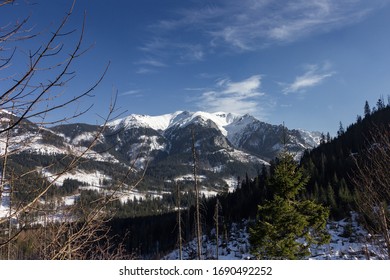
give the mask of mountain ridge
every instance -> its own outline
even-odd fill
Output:
[[[296,155],[297,160],[305,149],[309,149],[318,144],[320,134],[301,130],[290,130],[281,125],[274,125],[263,122],[248,114],[243,115],[221,112],[213,113],[201,112],[176,111],[172,113],[154,116],[133,114],[108,123],[102,134],[98,135],[103,126],[81,123],[67,124],[41,128],[27,120],[23,121],[23,126],[13,132],[13,147],[18,151],[26,154],[34,154],[34,158],[39,162],[39,155],[52,156],[72,154],[74,156],[81,155],[90,161],[101,163],[95,166],[100,166],[104,163],[113,170],[106,176],[115,179],[115,171],[118,165],[126,167],[134,166],[139,172],[148,166],[145,188],[153,188],[157,186],[166,186],[166,182],[192,173],[192,165],[193,159],[192,146],[196,148],[199,174],[208,178],[210,182],[206,187],[223,186],[225,181],[238,176],[244,176],[246,172],[252,175],[256,174],[262,165],[268,165],[270,160],[276,157],[282,147],[281,142],[284,132],[288,135],[290,141],[285,147]],[[96,140],[95,144],[88,150],[91,143]],[[194,134],[195,143],[191,142]],[[8,118],[4,115],[5,123]]]
[[[201,111],[192,112],[186,111],[177,111],[173,113],[152,116],[148,115],[132,114],[126,117],[114,121],[107,124],[109,128],[114,130],[138,126],[140,127],[145,126],[158,131],[164,132],[171,127],[175,126],[180,127],[184,127],[192,123],[202,121],[212,121],[218,128],[223,135],[236,145],[239,144],[238,136],[248,126],[255,123],[259,126],[259,125],[271,127],[282,127],[282,125],[274,125],[261,121],[249,114],[240,115],[235,113],[221,112],[210,113]],[[320,140],[320,132],[316,131],[312,132],[302,129],[293,129],[292,131],[300,132],[306,138],[305,140],[313,147],[319,144]]]

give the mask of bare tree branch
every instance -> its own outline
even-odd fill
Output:
[[[77,30],[66,31],[66,27],[73,12],[75,0],[69,10],[44,44],[25,52],[27,68],[19,75],[3,77],[9,86],[3,86],[0,93],[0,133],[3,150],[0,154],[1,166],[0,198],[4,191],[4,186],[12,181],[11,188],[32,177],[34,180],[26,191],[26,199],[10,204],[10,213],[4,217],[0,217],[0,249],[4,248],[8,249],[8,258],[23,258],[24,253],[20,251],[20,242],[27,240],[32,243],[29,254],[29,258],[50,259],[113,259],[129,257],[125,252],[123,246],[113,243],[107,223],[112,218],[112,214],[108,209],[110,205],[124,195],[123,188],[130,190],[137,187],[145,175],[147,162],[142,173],[135,169],[138,158],[129,166],[122,178],[105,191],[105,195],[85,205],[76,204],[72,206],[62,207],[53,199],[48,199],[49,194],[68,173],[74,171],[83,163],[88,161],[90,152],[97,153],[94,149],[105,133],[108,122],[112,120],[116,109],[116,94],[109,106],[109,110],[101,125],[96,129],[89,144],[78,150],[70,150],[61,158],[56,158],[40,166],[16,172],[9,167],[11,156],[28,150],[30,144],[47,131],[44,125],[67,121],[79,116],[92,108],[93,104],[84,110],[78,110],[66,116],[60,116],[56,121],[46,121],[48,114],[74,104],[83,99],[92,96],[91,94],[102,81],[108,70],[110,63],[104,68],[103,72],[87,89],[57,104],[53,101],[64,93],[60,91],[77,75],[71,66],[90,48],[82,49],[86,17],[85,12],[78,36],[69,52],[65,53],[70,40],[64,41],[75,34]],[[8,68],[14,62],[18,46],[4,52],[6,43],[22,44],[27,40],[37,36],[37,34],[28,34],[26,27],[29,17],[11,27],[7,26],[0,29],[0,71]],[[14,1],[2,1],[0,7],[14,3]],[[22,137],[17,132],[21,130],[29,131]],[[27,129],[34,126],[32,133]],[[40,122],[33,122],[39,118]]]
[[[355,170],[351,179],[358,192],[357,205],[365,222],[366,227],[372,235],[384,239],[384,245],[386,252],[387,258],[390,259],[390,235],[389,231],[390,225],[390,214],[388,206],[390,199],[390,180],[389,173],[390,151],[390,126],[383,126],[381,127],[373,127],[369,138],[367,147],[359,155],[354,157],[355,165]]]

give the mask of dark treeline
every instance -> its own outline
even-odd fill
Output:
[[[372,111],[366,103],[364,110],[364,117],[358,117],[356,122],[344,129],[341,124],[337,137],[333,138],[322,139],[321,145],[310,151],[306,151],[301,159],[300,164],[310,177],[305,194],[303,198],[314,200],[330,208],[332,219],[340,219],[348,216],[350,210],[355,210],[356,191],[352,181],[355,165],[354,157],[358,156],[362,151],[370,147],[370,134],[373,129],[389,129],[390,119],[390,106],[379,103],[379,107]],[[106,208],[115,217],[108,222],[111,229],[110,234],[119,243],[123,244],[128,252],[140,258],[158,258],[178,247],[178,241],[177,200],[177,195],[174,190],[174,186],[166,185],[166,189],[172,189],[171,193],[161,190],[162,199],[150,199],[131,201],[126,203],[114,202]],[[257,171],[257,176],[246,175],[244,179],[238,179],[238,186],[233,193],[224,192],[214,198],[201,198],[202,234],[209,234],[216,224],[215,217],[215,210],[218,201],[219,231],[222,236],[229,236],[228,232],[232,223],[239,223],[244,219],[255,219],[259,206],[272,196],[272,191],[265,188],[268,177],[272,174],[277,158],[268,167],[264,166]],[[185,244],[195,238],[195,225],[194,194],[191,190],[191,181],[182,186],[181,192],[185,192],[181,200],[182,237]],[[13,156],[12,169],[16,170],[25,166],[29,167],[44,166],[53,162],[63,163],[64,158],[56,155],[43,156],[23,154]],[[16,199],[24,200],[26,196],[33,196],[35,190],[26,186],[44,187],[47,182],[37,173],[33,173],[24,177],[25,185],[20,185],[14,195]],[[65,180],[61,190],[61,194],[71,194],[84,184],[76,180]],[[110,168],[103,163],[95,162],[82,162],[83,167],[89,170],[100,170],[111,174]],[[93,201],[98,198],[93,191],[82,191],[78,202],[88,206],[88,201]],[[114,172],[125,172],[124,168],[120,167]],[[54,189],[53,193],[48,195],[57,195],[58,190]],[[167,180],[162,173],[159,177]]]
[[[163,214],[129,218],[117,218],[110,221],[111,230],[111,234],[117,237],[125,246],[128,251],[144,258],[158,258],[177,247],[178,241],[178,232],[177,211]],[[215,227],[215,207],[218,199],[219,205],[219,231],[226,236],[232,223],[238,223],[245,219],[256,216],[257,210],[257,206],[265,198],[264,193],[264,182],[267,173],[264,173],[265,176],[260,175],[253,181],[247,177],[243,182],[241,187],[237,189],[232,193],[227,193],[207,199],[203,197],[201,205],[202,225],[202,233],[209,234],[211,229]],[[191,206],[181,211],[182,229],[182,235],[184,243],[192,240],[195,236],[195,224],[194,220],[195,212],[195,207]]]
[[[143,217],[125,218],[117,218],[110,221],[109,224],[112,236],[120,243],[122,243],[127,251],[142,259],[157,259],[162,257],[163,252],[168,252],[174,249],[178,245],[177,230],[177,218],[176,213],[172,212],[163,214]],[[183,228],[183,236],[186,241],[193,239],[194,217],[194,210],[192,207],[191,209],[184,211],[182,217],[183,224],[187,225]]]
[[[355,188],[351,181],[354,176],[355,163],[355,159],[361,152],[370,147],[371,133],[376,130],[389,129],[390,119],[390,105],[385,106],[378,100],[378,109],[366,111],[364,118],[357,116],[357,122],[349,126],[345,131],[341,128],[338,133],[337,137],[321,144],[316,148],[310,151],[306,151],[301,161],[302,166],[309,172],[311,178],[308,184],[308,194],[314,199],[330,207],[333,218],[341,218],[346,216],[350,210],[355,208],[356,194]]]

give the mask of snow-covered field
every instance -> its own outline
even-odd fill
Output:
[[[352,213],[352,218],[339,221],[333,221],[328,223],[327,228],[331,236],[331,243],[311,249],[311,255],[307,259],[314,260],[361,260],[372,259],[376,260],[385,258],[383,247],[379,244],[375,244],[374,239],[356,222],[356,215]],[[227,240],[220,236],[218,251],[218,259],[225,260],[240,260],[254,258],[250,253],[248,226],[247,220],[240,224],[233,224],[230,230],[230,233]],[[202,259],[217,259],[217,249],[215,235],[212,231],[211,237],[207,236],[203,236],[202,245]],[[184,259],[196,259],[197,242],[194,240],[184,246],[182,253]],[[163,258],[169,260],[179,259],[179,251],[175,250]]]
[[[4,191],[1,196],[0,199],[0,217],[5,217],[9,215],[10,207],[10,200],[9,193],[8,193],[5,188]]]
[[[41,168],[40,171],[45,177],[46,178],[51,182],[55,180],[54,184],[61,186],[66,179],[72,179],[77,180],[83,183],[85,183],[91,186],[100,186],[102,181],[105,180],[110,180],[112,179],[108,176],[98,171],[91,172],[87,172],[80,170],[74,170],[67,172],[64,173],[60,175],[51,173],[51,172],[44,168]]]

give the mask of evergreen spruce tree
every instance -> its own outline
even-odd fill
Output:
[[[309,249],[312,245],[319,244],[317,245],[328,243],[330,238],[325,229],[326,223],[329,216],[329,210],[311,200],[301,200],[298,198],[303,192],[308,181],[303,169],[299,168],[291,155],[284,151],[277,162],[269,179],[266,184],[268,189],[272,193],[272,197],[263,204],[258,206],[257,220],[254,226],[250,228],[250,234],[251,252],[257,259],[301,259],[306,257],[310,254]]]
[[[323,133],[321,133],[320,140],[320,144],[322,144],[326,143],[325,136],[325,134]]]
[[[328,131],[326,137],[326,141],[328,144],[331,140],[331,137],[329,132]]]
[[[326,189],[327,203],[330,207],[331,209],[335,209],[337,206],[335,195],[335,193],[333,187],[329,184],[328,184]]]
[[[383,109],[385,108],[384,99],[382,95],[378,100],[377,103],[377,107],[378,111]]]
[[[371,114],[371,111],[368,101],[366,100],[364,108],[364,116],[367,117]]]
[[[339,130],[337,131],[337,135],[340,136],[344,134],[345,132],[342,122],[340,120],[339,125]]]

